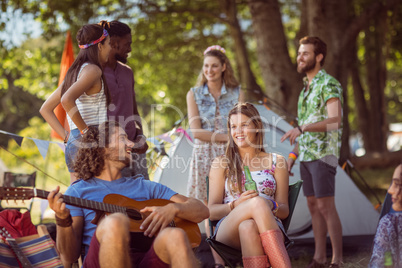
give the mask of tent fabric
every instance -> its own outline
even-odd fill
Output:
[[[375,235],[379,214],[374,208],[371,203],[357,187],[348,175],[342,168],[338,166],[335,182],[335,202],[341,220],[343,231],[343,236],[354,236]],[[181,194],[186,195],[186,189],[189,171],[193,143],[183,135],[175,139],[168,155],[170,156],[165,156],[154,175],[154,181],[164,184]],[[265,146],[267,151],[277,153],[286,157],[293,148],[290,144],[288,140],[282,143],[280,141],[281,136],[292,128],[285,120],[270,110],[261,105],[255,105],[259,112],[265,124]],[[293,239],[306,239],[313,238],[313,233],[311,227],[311,218],[306,199],[302,190],[300,192],[288,232]],[[297,161],[292,171],[295,175],[290,177],[290,183],[293,183],[300,179],[299,162]],[[203,223],[199,227],[204,230]],[[191,131],[187,131],[191,136]]]

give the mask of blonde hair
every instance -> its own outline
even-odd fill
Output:
[[[224,82],[227,89],[233,89],[239,86],[240,85],[236,78],[234,76],[234,72],[229,60],[225,54],[219,50],[210,50],[204,54],[204,59],[209,56],[215,57],[220,61],[222,65],[226,65],[226,69],[225,70],[222,74],[222,78]],[[202,86],[207,83],[207,80],[203,72],[203,68],[201,70],[196,83],[196,87]]]

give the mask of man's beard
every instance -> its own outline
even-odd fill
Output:
[[[124,166],[125,167],[129,166],[132,158],[131,156],[129,157],[128,158],[125,154],[123,155],[110,154],[112,153],[104,155],[106,156],[104,157],[109,160],[122,163]]]
[[[115,54],[115,58],[116,60],[121,62],[125,64],[127,63],[127,58],[122,56],[118,54]]]
[[[304,67],[300,67],[298,63],[297,70],[300,73],[306,73],[314,69],[317,63],[316,63],[315,59],[313,59],[310,61],[305,62],[306,64]]]

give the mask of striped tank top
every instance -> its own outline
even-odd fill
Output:
[[[75,102],[79,112],[80,112],[82,118],[87,125],[99,125],[107,120],[107,116],[106,97],[104,90],[104,85],[103,80],[101,80],[102,86],[100,92],[96,93],[97,94],[88,95],[84,92]],[[71,130],[78,128],[68,115],[67,117],[70,129]],[[77,81],[79,76],[82,71],[89,63],[84,63],[81,67],[80,71],[77,77]]]

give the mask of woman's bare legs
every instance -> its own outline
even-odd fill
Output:
[[[261,256],[265,254],[269,257],[271,252],[275,252],[275,256],[279,253],[285,252],[282,263],[276,262],[276,267],[290,267],[290,261],[283,242],[283,237],[269,206],[267,200],[262,197],[255,197],[239,204],[225,219],[221,224],[216,239],[223,243],[233,247],[242,249],[242,253],[243,257]],[[274,250],[268,247],[265,247],[264,242],[267,233],[271,238],[280,239],[271,245],[276,249]],[[270,252],[267,252],[269,248]]]

